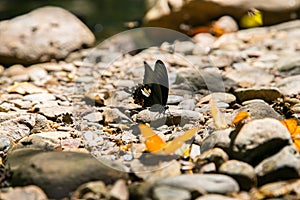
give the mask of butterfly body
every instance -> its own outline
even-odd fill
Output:
[[[144,75],[143,84],[138,85],[133,94],[134,103],[141,105],[144,108],[148,107],[152,107],[153,105],[157,105],[166,106],[168,97],[169,87],[168,74],[165,66],[161,60],[158,60],[155,64],[154,71],[145,61],[144,64],[145,71]]]

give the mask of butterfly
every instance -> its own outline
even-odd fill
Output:
[[[155,106],[153,105],[159,105],[165,107],[167,103],[168,96],[169,90],[169,83],[167,70],[164,64],[161,60],[157,60],[154,67],[154,71],[144,60],[144,67],[145,71],[144,75],[143,84],[138,85],[138,86],[133,93],[134,104],[135,103],[142,106],[143,108]]]
[[[190,139],[194,136],[198,129],[197,127],[194,128],[187,131],[183,134],[182,135],[177,137],[173,140],[171,142],[167,142],[167,143],[157,134],[149,127],[143,124],[139,124],[140,131],[141,133],[146,140],[145,142],[146,148],[146,150],[152,153],[158,154],[169,155],[177,151],[184,143],[186,141]]]
[[[298,124],[297,119],[293,118],[289,118],[291,119],[280,120],[281,123],[287,128],[291,135],[294,143],[296,147],[298,150],[299,152],[300,150],[300,126],[298,126]]]

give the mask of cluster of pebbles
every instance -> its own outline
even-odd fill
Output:
[[[117,42],[111,41],[107,44],[73,53],[65,61],[35,64],[27,67],[17,64],[0,70],[0,131],[1,171],[0,175],[2,199],[20,199],[34,196],[38,199],[57,199],[61,198],[82,199],[195,199],[199,200],[212,199],[255,199],[278,198],[295,199],[300,198],[300,155],[293,143],[290,132],[279,120],[299,116],[300,100],[298,95],[300,91],[300,21],[293,21],[270,27],[256,28],[225,34],[218,38],[206,33],[202,33],[189,40],[165,42],[158,46],[127,53],[119,50]],[[157,60],[162,60],[168,69],[170,87],[169,88],[168,108],[163,112],[154,112],[133,103],[132,93],[138,84],[143,82],[144,69],[143,64],[144,60],[152,67]],[[139,123],[148,124],[164,141],[169,141],[194,127],[199,127],[194,139],[188,146],[189,154],[157,155],[145,152],[144,139],[137,128]],[[212,116],[209,102],[212,97],[223,114],[228,127],[218,128]],[[240,111],[246,111],[251,116],[238,126],[231,122]]]

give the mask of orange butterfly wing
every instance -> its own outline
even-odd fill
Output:
[[[182,135],[177,137],[172,141],[166,145],[165,149],[163,149],[164,154],[168,155],[169,154],[173,153],[182,146],[184,142],[190,139],[194,136],[198,129],[197,127],[196,127],[192,129],[187,131],[183,134]]]
[[[235,117],[232,122],[232,124],[237,124],[243,120],[248,118],[250,115],[249,113],[245,111],[242,111],[238,113]]]
[[[224,115],[223,114],[219,109],[216,104],[213,98],[213,96],[210,100],[209,105],[210,103],[211,112],[214,122],[215,127],[218,129],[225,129],[227,126]]]
[[[291,134],[292,135],[296,132],[297,128],[297,120],[295,118],[291,118],[291,119],[280,120],[280,121],[288,130]]]
[[[287,119],[279,121],[285,126],[286,126],[292,137],[293,141],[295,145],[299,152],[300,150],[300,126],[298,126],[297,119],[293,118],[289,119]]]
[[[148,151],[151,152],[158,152],[162,150],[165,146],[166,144],[162,139],[162,138],[157,135],[152,129],[147,126],[143,124],[140,124],[139,126],[141,133],[146,140],[145,144]]]

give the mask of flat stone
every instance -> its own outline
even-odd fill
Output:
[[[284,95],[289,95],[298,94],[300,91],[300,75],[296,75],[294,76],[290,76],[281,80],[276,83],[276,88],[277,86]]]
[[[46,94],[35,94],[25,95],[23,99],[23,100],[30,101],[39,102],[48,101],[52,101],[56,99],[56,98],[53,94],[49,94],[45,93]]]
[[[204,195],[195,199],[196,200],[238,200],[237,198],[225,196],[226,195],[212,194],[207,194],[205,195]]]
[[[230,148],[231,141],[230,134],[234,129],[230,128],[222,130],[217,130],[212,133],[207,137],[206,137],[202,143],[201,148],[201,152],[203,153],[209,150],[215,148],[213,147],[218,147],[222,149],[226,152],[228,152]]]
[[[200,155],[196,161],[196,163],[200,166],[201,166],[208,163],[213,162],[216,166],[218,169],[224,162],[228,161],[229,157],[228,157],[227,153],[225,153],[222,149],[218,148],[213,148],[207,151],[206,151]]]
[[[90,154],[74,152],[60,152],[56,151],[52,152],[44,152],[39,150],[27,149],[22,149],[11,152],[7,162],[10,165],[13,173],[12,182],[13,187],[18,186],[32,184],[36,185],[42,188],[49,198],[58,199],[66,197],[77,188],[84,183],[91,181],[100,180],[107,184],[111,184],[120,179],[127,179],[128,177],[127,173],[125,173],[123,168],[114,163],[114,169],[92,157]],[[117,168],[120,170],[115,170]]]
[[[168,186],[183,189],[185,189],[191,192],[196,191],[202,194],[208,193],[225,194],[239,191],[239,187],[236,181],[230,177],[225,175],[217,174],[185,174],[187,175],[183,175],[166,178],[157,182],[156,183],[157,186]]]
[[[274,78],[274,76],[263,69],[252,67],[246,67],[226,73],[226,76],[231,79],[238,83],[240,85],[259,86],[265,86],[269,85]]]
[[[152,195],[154,199],[159,200],[170,200],[168,199],[177,200],[182,200],[191,199],[191,195],[189,191],[184,189],[171,187],[169,186],[158,186],[153,189],[153,193]]]
[[[89,113],[89,114],[84,116],[83,119],[87,120],[91,122],[101,122],[103,120],[103,116],[102,113],[98,112],[92,112],[94,113]]]
[[[291,145],[285,147],[280,151],[276,154],[272,156],[265,159],[255,167],[255,171],[258,177],[258,184],[261,185],[279,180],[284,180],[295,179],[299,178],[300,174],[300,165],[299,154],[296,149],[292,146]]]
[[[246,191],[250,190],[253,186],[256,186],[256,175],[255,171],[253,167],[247,163],[241,161],[235,160],[228,160],[221,165],[218,172],[224,174],[228,175],[235,179],[239,184],[241,190],[246,190]]]
[[[119,180],[117,180],[110,191],[110,194],[111,198],[117,199],[120,200],[128,200],[129,198],[129,193],[126,183],[126,181],[121,179]]]
[[[267,102],[270,102],[274,101],[281,96],[281,95],[280,91],[276,88],[251,88],[243,89],[245,88],[241,88],[236,90],[235,89],[234,93],[239,101],[241,102],[254,99],[261,99]]]
[[[1,63],[11,64],[12,63],[18,63],[29,64],[49,61],[52,59],[63,59],[72,51],[82,48],[82,46],[91,46],[95,40],[94,36],[91,32],[81,21],[68,11],[62,8],[50,6],[40,8],[36,9],[24,15],[16,17],[12,19],[3,21],[1,22],[0,41],[2,45],[0,49],[0,57]]]
[[[280,120],[283,119],[281,115],[274,110],[271,106],[262,100],[258,99],[254,99],[256,100],[251,100],[243,102],[243,106],[235,111],[233,112],[234,116],[236,116],[236,114],[242,111],[245,111],[249,113],[251,119],[255,119],[272,118]]]
[[[7,90],[9,93],[13,93],[26,94],[44,93],[48,93],[49,92],[45,89],[41,87],[39,87],[31,83],[27,82],[15,82],[14,85],[8,87]]]
[[[266,118],[264,119],[259,119],[251,121],[243,126],[237,135],[233,140],[232,147],[232,154],[231,156],[239,160],[244,161],[250,163],[255,166],[264,159],[275,153],[279,152],[285,146],[292,143],[290,134],[286,127],[281,124],[278,120],[271,118]]]
[[[103,181],[94,181],[90,182],[83,184],[77,188],[77,190],[72,194],[72,198],[70,199],[88,199],[90,198],[95,199],[108,198],[109,194],[109,192],[105,185]]]
[[[1,192],[1,198],[4,200],[17,199],[21,199],[28,200],[26,199],[44,200],[48,199],[48,198],[41,188],[38,187],[34,185],[29,185],[22,187],[18,187],[1,189],[0,194]]]

